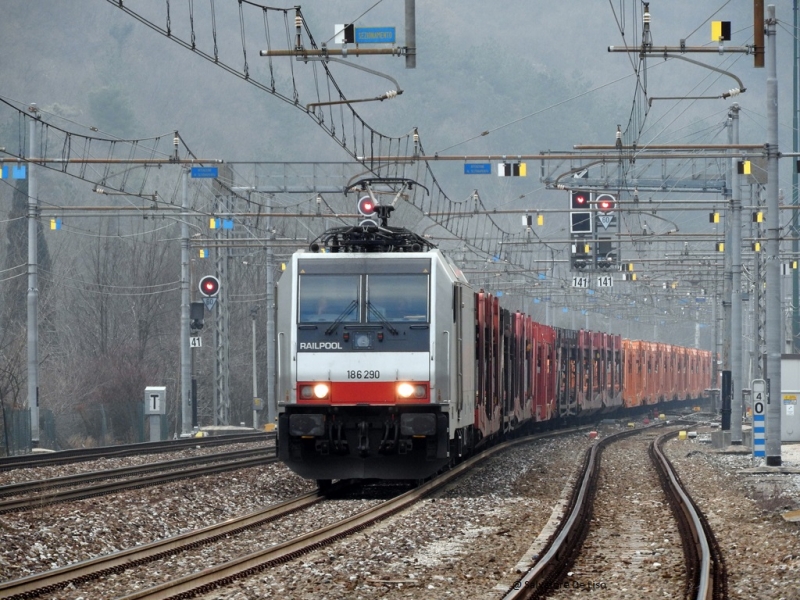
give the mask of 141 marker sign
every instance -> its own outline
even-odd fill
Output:
[[[572,287],[579,288],[589,288],[590,282],[589,277],[585,276],[572,276]]]
[[[613,275],[602,275],[597,277],[597,287],[613,287]]]

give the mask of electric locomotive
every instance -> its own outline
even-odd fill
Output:
[[[333,479],[425,479],[480,446],[544,422],[544,426],[583,422],[606,412],[701,398],[711,380],[712,353],[696,349],[626,340],[617,335],[551,327],[534,322],[530,316],[502,308],[496,295],[471,288],[458,266],[425,239],[405,229],[387,226],[392,206],[376,206],[381,225],[368,220],[357,226],[330,229],[305,250],[294,253],[278,283],[277,310],[278,457],[297,474],[325,485]]]
[[[424,479],[449,464],[452,452],[461,453],[471,442],[475,395],[474,382],[474,296],[458,266],[426,240],[405,229],[388,227],[387,219],[392,206],[378,207],[381,226],[362,225],[329,230],[307,250],[294,253],[278,283],[277,308],[278,456],[298,475],[323,482],[347,478]]]

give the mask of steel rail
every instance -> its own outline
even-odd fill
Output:
[[[217,461],[222,461],[274,454],[274,449],[255,448],[251,449],[203,455],[192,457],[96,471],[91,471],[52,478],[33,480],[9,484],[0,486],[0,497],[13,496],[31,492],[45,493],[54,489],[99,481],[180,468],[184,466],[192,466]]]
[[[190,438],[160,442],[149,442],[92,448],[71,449],[41,454],[29,454],[0,458],[0,470],[46,466],[97,459],[174,451],[178,451],[199,446],[212,446],[256,442],[260,440],[267,440],[276,438],[274,433],[248,433],[246,434],[224,435],[200,438]]]
[[[277,461],[276,457],[259,456],[259,457],[243,459],[224,463],[145,476],[139,478],[59,491],[54,491],[33,497],[4,501],[0,502],[0,514],[5,513],[44,507],[52,504],[83,499],[113,493],[130,489],[159,485],[178,480],[197,477],[239,469],[259,466]]]
[[[588,531],[597,478],[599,474],[600,455],[605,446],[624,437],[645,431],[641,429],[623,432],[608,437],[587,450],[584,466],[567,509],[568,517],[563,520],[549,542],[540,560],[508,590],[503,599],[510,600],[544,597],[552,586],[558,583],[572,563]],[[715,540],[710,545],[707,538],[714,538],[710,527],[683,488],[669,461],[660,449],[666,439],[678,435],[678,429],[659,436],[650,446],[649,451],[663,488],[678,522],[685,549],[688,585],[696,600],[719,600],[727,598],[724,564],[719,547]]]
[[[85,582],[169,556],[191,548],[212,543],[224,537],[271,522],[289,514],[302,510],[322,500],[326,496],[316,490],[287,501],[197,530],[77,563],[10,581],[0,582],[0,596],[9,599],[27,598],[33,596],[52,593],[75,583]]]
[[[421,486],[342,521],[269,548],[255,552],[220,565],[216,565],[194,574],[125,596],[122,600],[181,598],[190,598],[235,580],[294,559],[368,527],[403,510],[462,475],[477,463],[517,445],[531,442],[540,439],[574,432],[574,430],[562,431],[515,439],[492,447],[456,466]]]
[[[686,491],[669,458],[664,454],[663,446],[668,439],[679,435],[677,430],[662,435],[652,442],[649,449],[650,456],[657,470],[674,515],[679,522],[682,536],[687,544],[692,546],[689,554],[695,557],[694,564],[686,563],[687,574],[691,574],[691,592],[696,600],[719,600],[727,598],[727,579],[725,563],[720,547],[707,520]],[[688,531],[688,536],[683,535]]]
[[[646,429],[634,429],[615,434],[600,441],[587,449],[582,469],[572,493],[570,502],[566,509],[567,517],[563,519],[546,546],[541,558],[508,591],[503,597],[504,600],[518,600],[524,598],[537,598],[546,595],[542,590],[546,590],[560,579],[574,559],[589,528],[590,518],[600,466],[600,455],[603,449],[612,442],[646,431]]]

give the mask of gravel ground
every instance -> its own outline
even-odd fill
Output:
[[[515,570],[517,563],[547,523],[565,488],[575,475],[577,465],[590,442],[586,435],[574,435],[535,442],[509,451],[489,461],[436,495],[427,499],[400,515],[345,540],[307,555],[292,563],[280,566],[204,596],[208,599],[252,599],[269,597],[345,599],[360,598],[497,598],[496,586],[508,588],[517,577]]]
[[[305,510],[289,515],[271,523],[230,536],[209,544],[98,579],[59,591],[58,600],[85,600],[89,598],[115,598],[135,590],[144,589],[160,584],[166,579],[172,580],[197,572],[211,565],[223,563],[241,556],[275,545],[325,526],[341,521],[380,503],[380,500],[341,500],[313,505]]]
[[[555,440],[543,440],[505,453],[414,508],[343,541],[206,595],[206,599],[307,598],[498,598],[536,551],[536,540],[549,527],[590,439],[575,434]],[[187,531],[306,492],[313,486],[277,464],[44,508],[35,511],[4,515],[0,521],[0,579],[11,579]],[[667,445],[669,456],[715,530],[727,559],[730,598],[800,599],[800,523],[786,522],[780,514],[800,507],[800,475],[753,474],[746,471],[757,465],[750,457],[715,451],[709,445],[691,440],[673,441]],[[608,466],[615,465],[604,478],[608,504],[620,499],[629,504],[643,540],[658,553],[674,525],[666,507],[637,486],[645,467],[612,462],[607,450]],[[279,542],[289,535],[361,508],[356,500],[340,500],[323,514],[312,514],[282,531],[260,530],[266,546]],[[605,588],[581,589],[581,593],[595,598],[666,597],[668,582],[651,582],[653,594],[638,587],[621,587],[609,577]],[[137,574],[110,578],[102,592],[59,594],[58,599],[117,595],[132,591]],[[651,573],[676,573],[665,557],[640,553],[640,564],[663,563]],[[601,517],[605,532],[590,542],[603,552],[600,542],[619,533],[612,517]],[[783,448],[783,466],[800,468],[800,444]],[[229,550],[193,557],[175,557],[176,563],[194,564],[227,557]],[[159,566],[156,576],[171,577],[176,565]],[[249,552],[259,540],[244,536],[240,542]],[[114,459],[114,467],[130,464],[130,459]],[[168,459],[148,456],[143,462]],[[622,579],[637,581],[629,572]],[[587,581],[600,582],[593,574]]]
[[[729,597],[733,600],[758,599],[800,600],[800,522],[787,522],[782,516],[785,511],[800,509],[800,474],[747,474],[748,470],[762,465],[750,456],[716,451],[707,445],[686,440],[671,440],[667,446],[667,453],[699,507],[707,517],[723,550],[727,568]],[[782,445],[782,466],[800,468],[800,444],[786,445]]]
[[[577,436],[572,439],[531,445],[525,455],[516,451],[474,473],[471,477],[397,518],[296,561],[207,594],[204,599],[248,600],[266,597],[311,598],[499,598],[516,576],[517,563],[540,532],[571,478],[588,440]],[[758,476],[744,474],[741,470],[755,465],[750,458],[715,452],[708,445],[689,440],[669,443],[671,458],[717,530],[728,562],[731,599],[800,599],[800,525],[782,520],[781,512],[800,506],[800,475]],[[597,598],[681,598],[683,569],[674,522],[656,480],[643,484],[650,463],[633,464],[609,452],[603,491],[604,504],[628,502],[629,520],[636,520],[636,538],[627,533],[627,524],[613,522],[625,518],[626,511],[600,512],[601,532],[586,539],[598,558],[593,570],[574,571],[570,591],[561,590],[554,598],[571,597],[577,594]],[[784,466],[800,466],[800,446],[784,447]],[[607,543],[629,552],[629,558],[615,558]]]
[[[648,454],[648,445],[664,430],[658,429],[616,442],[605,448],[601,456],[601,467],[591,526],[580,554],[571,570],[572,574],[559,588],[551,593],[548,598],[572,598],[576,593],[593,591],[596,596],[620,598],[682,598],[685,585],[685,568],[680,534],[654,468]]]
[[[0,519],[0,580],[13,579],[182,533],[281,501],[313,489],[313,485],[291,473],[282,465],[274,464],[118,493],[74,502],[44,506],[36,510],[5,514]]]

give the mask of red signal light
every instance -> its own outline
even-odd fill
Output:
[[[376,205],[370,196],[365,196],[360,198],[358,204],[358,212],[364,216],[371,216],[375,213],[376,209]]]
[[[207,297],[215,297],[219,293],[220,283],[216,276],[207,275],[200,279],[199,286],[199,290],[202,296]]]
[[[597,199],[597,209],[601,212],[606,213],[614,210],[615,206],[615,198],[607,194],[602,194]]]
[[[588,208],[589,204],[589,193],[581,191],[571,191],[571,205],[572,209],[584,209]]]

